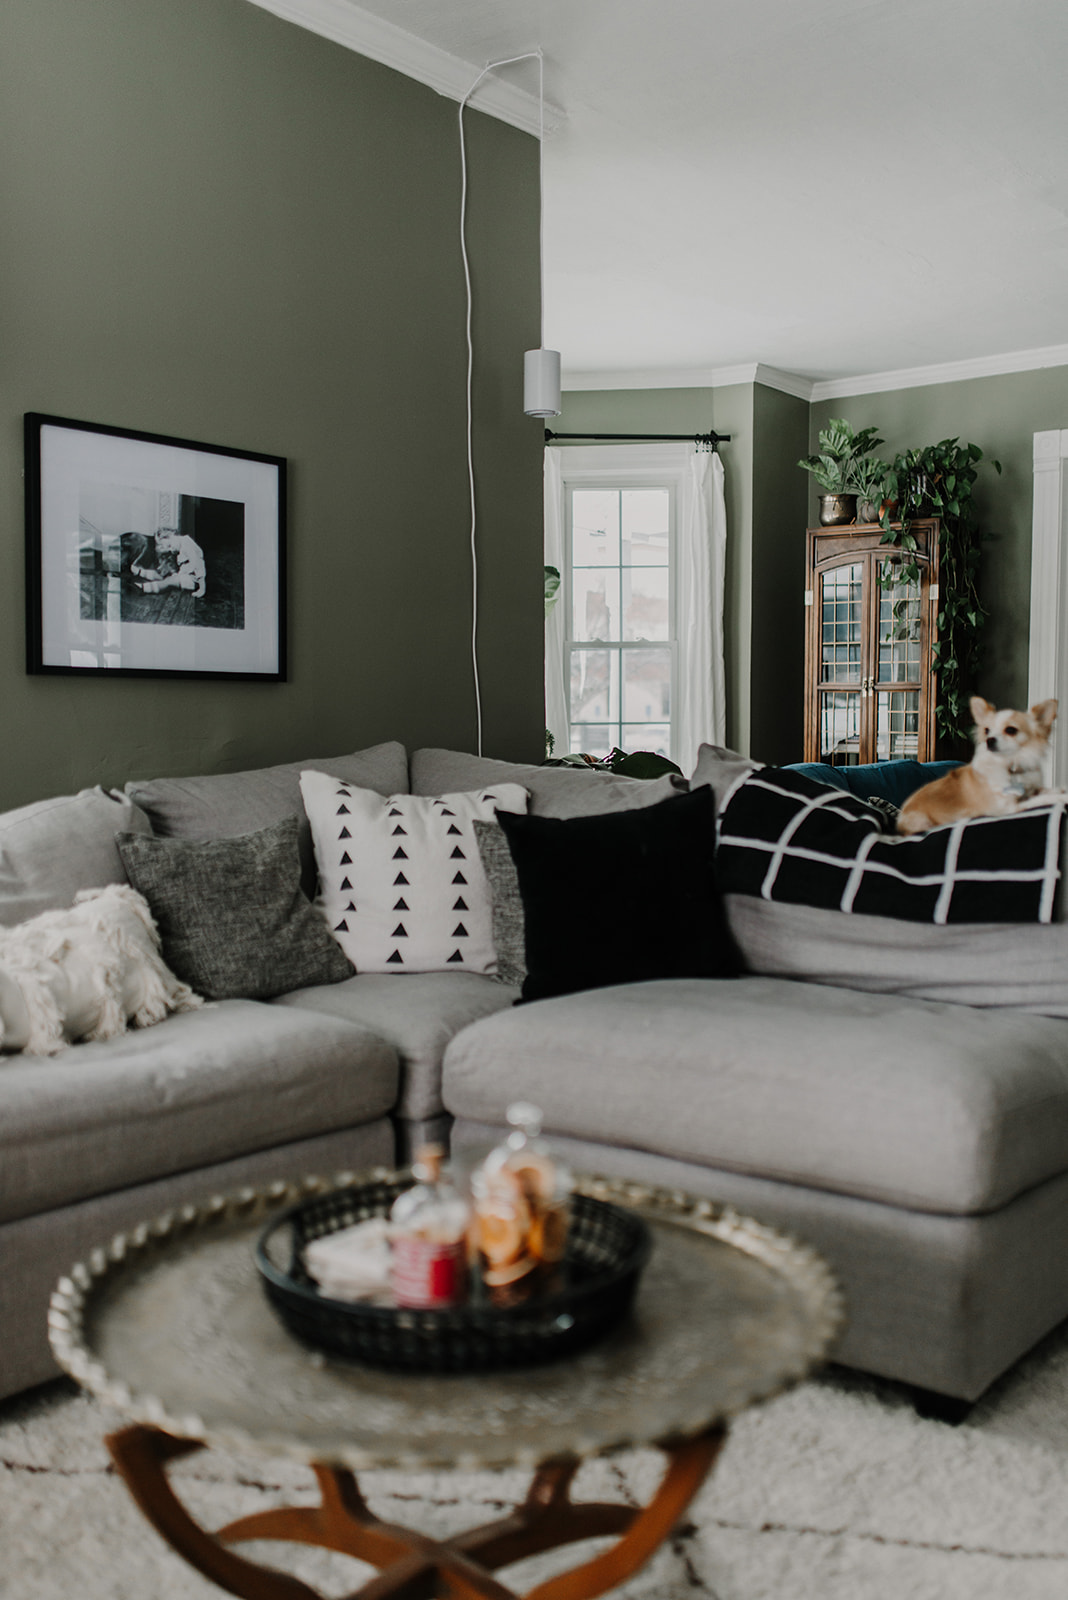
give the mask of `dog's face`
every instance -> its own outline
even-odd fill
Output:
[[[974,696],[969,703],[975,722],[974,736],[978,755],[995,758],[1007,765],[1032,765],[1040,761],[1047,748],[1049,736],[1057,711],[1057,699],[1050,699],[1034,706],[1028,711],[998,710],[980,696]]]

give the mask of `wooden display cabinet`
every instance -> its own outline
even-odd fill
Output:
[[[878,578],[885,561],[901,564],[903,554],[882,543],[883,530],[878,524],[817,527],[807,529],[805,595],[806,615],[804,760],[840,766],[903,758],[934,759],[936,686],[931,657],[937,634],[939,520],[925,518],[909,525],[918,547],[915,556],[921,577],[885,589]]]

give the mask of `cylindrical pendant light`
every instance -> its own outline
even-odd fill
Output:
[[[525,351],[524,364],[524,412],[531,417],[546,418],[561,415],[561,357],[558,351],[542,348]]]
[[[542,346],[524,353],[524,411],[526,415],[537,418],[555,417],[561,414],[561,360],[559,351],[544,348],[544,209],[543,186],[544,119],[544,59],[540,46],[537,52],[539,64],[539,234]]]

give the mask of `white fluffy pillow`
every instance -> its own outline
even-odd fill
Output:
[[[71,909],[48,911],[14,927],[0,929],[0,1049],[41,1055],[59,1052],[75,1039],[101,1040],[125,1033],[129,1022],[142,1027],[161,1021],[169,1012],[199,1008],[204,1001],[174,975],[161,959],[159,937],[146,900],[130,886],[116,884],[79,892]]]
[[[493,820],[495,811],[525,812],[528,792],[520,785],[503,783],[474,792],[427,797],[400,794],[387,797],[315,771],[303,771],[300,779],[305,808],[311,825],[320,884],[316,903],[357,972],[397,973],[454,970],[488,974],[496,969],[490,893],[473,828],[474,820]]]

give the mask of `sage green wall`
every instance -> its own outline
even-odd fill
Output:
[[[3,289],[0,316],[0,720],[4,744],[0,806],[130,776],[221,770],[338,752],[384,740],[474,748],[465,428],[464,292],[457,240],[460,187],[456,103],[241,0],[8,0],[0,17],[0,189]],[[31,410],[288,457],[290,682],[282,684],[26,676],[24,668],[21,414]],[[538,156],[536,140],[496,120],[469,113],[469,232],[475,293],[475,458],[479,476],[480,660],[487,754],[537,760],[542,748],[541,429],[522,414],[522,351],[538,342]]]
[[[803,759],[804,556],[808,490],[804,474],[797,468],[797,460],[807,453],[809,403],[758,383],[754,387],[753,450],[753,545],[751,686],[752,724],[749,751],[769,763],[783,764]]]
[[[727,740],[735,748],[748,750],[751,713],[750,694],[751,650],[753,459],[753,385],[732,385],[718,388],[580,391],[564,392],[561,415],[550,424],[554,432],[698,433],[711,431],[731,435],[731,442],[720,447],[723,464],[728,533],[725,585],[724,627],[727,688]]]
[[[990,614],[985,633],[982,681],[974,687],[996,704],[1020,707],[1027,701],[1033,484],[1033,434],[1037,431],[1068,428],[1068,366],[818,402],[811,407],[810,449],[816,449],[816,435],[831,417],[844,417],[855,427],[874,424],[886,441],[881,456],[953,437],[980,445],[986,457],[1000,460],[1003,470],[1000,478],[986,460],[979,464],[975,495],[984,542],[980,581],[981,596]],[[813,495],[809,516],[816,515]]]

